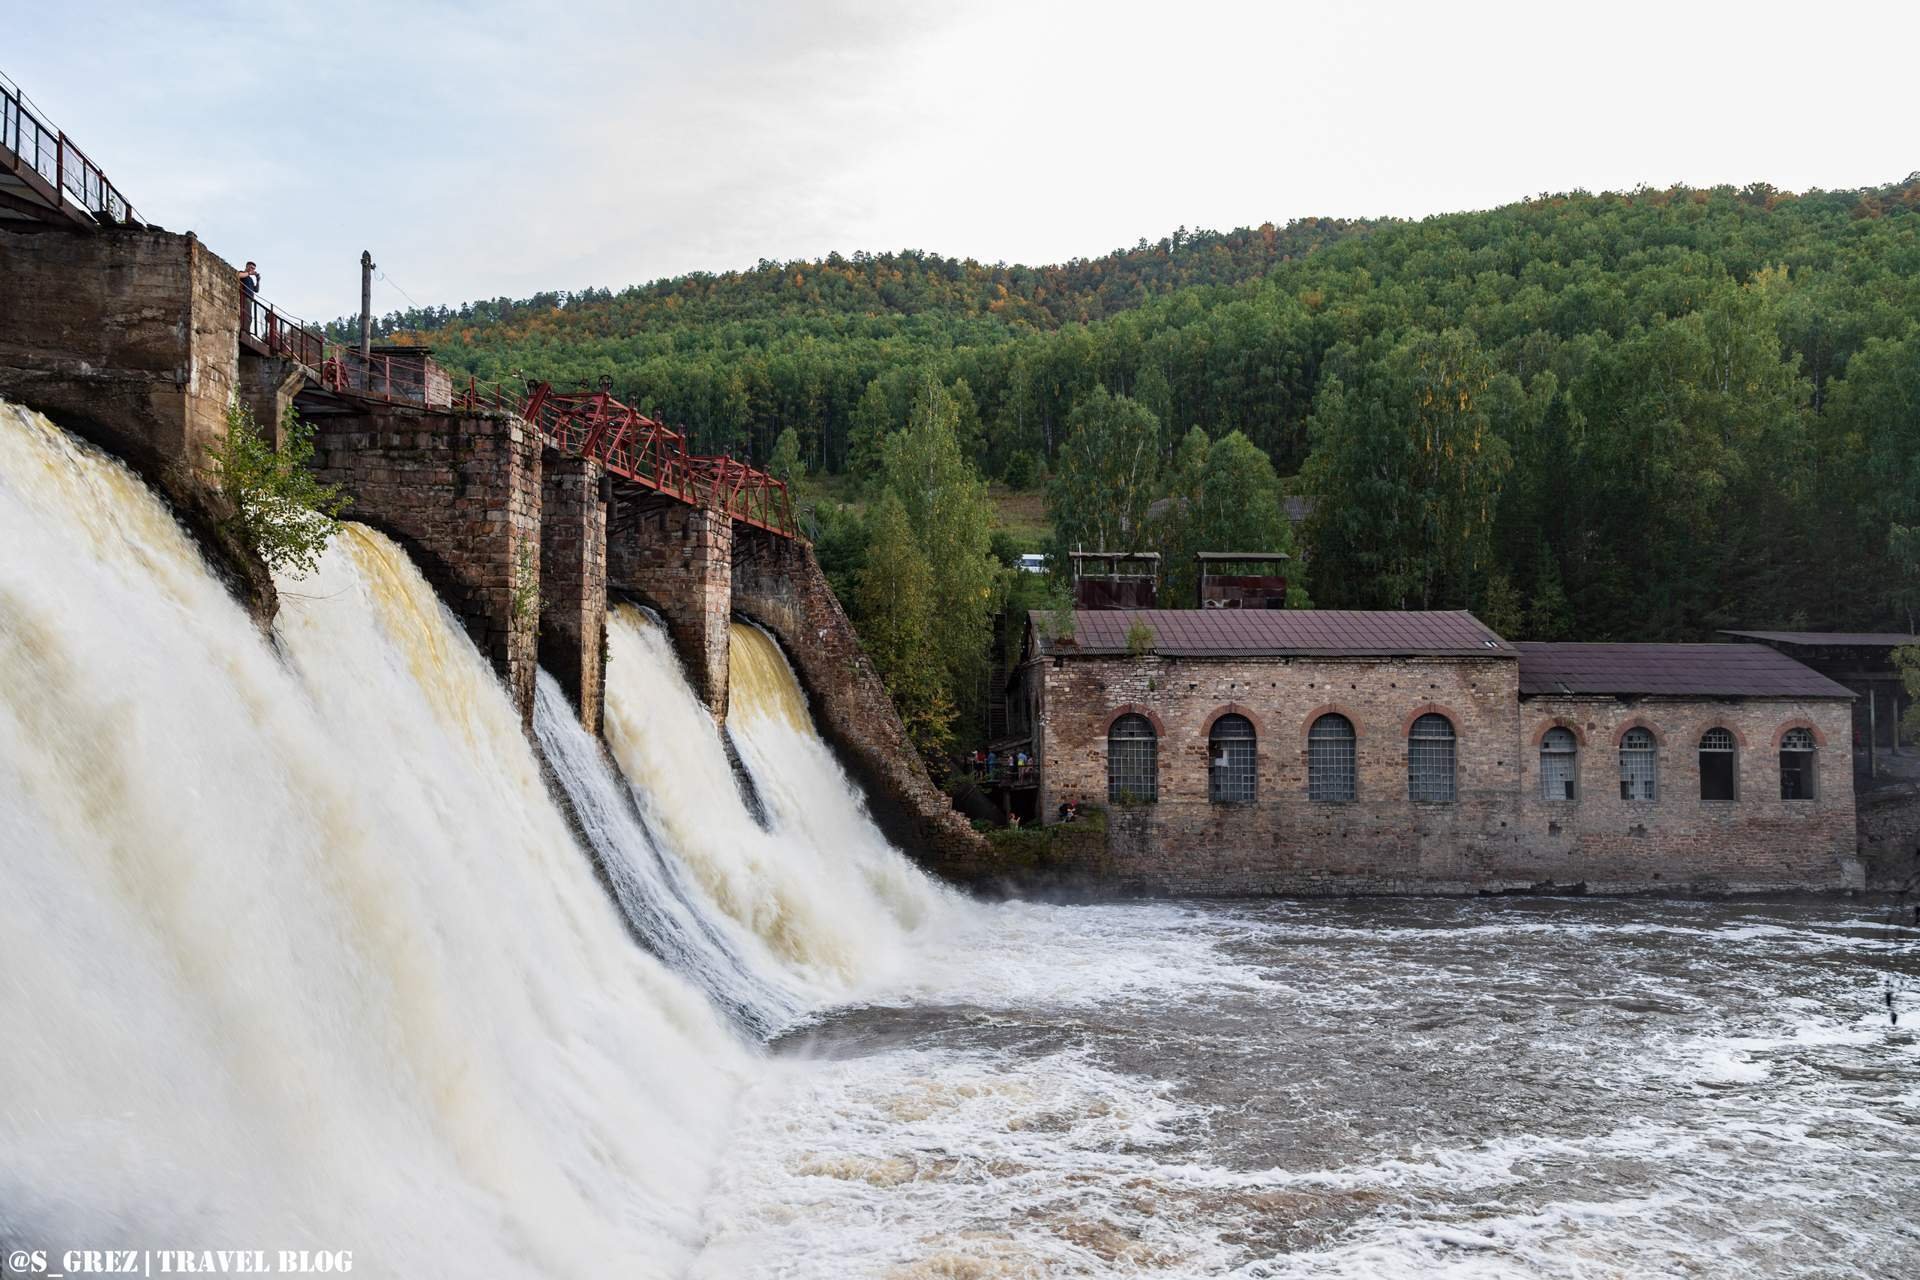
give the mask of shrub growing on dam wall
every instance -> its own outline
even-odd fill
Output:
[[[225,437],[209,453],[223,495],[233,503],[233,513],[224,521],[226,529],[261,560],[269,570],[290,569],[297,577],[311,573],[338,526],[337,518],[350,502],[337,486],[320,483],[308,467],[314,452],[314,430],[289,406],[281,423],[281,447],[276,450],[245,407],[234,401],[227,409]]]

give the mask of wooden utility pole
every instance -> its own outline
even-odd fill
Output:
[[[374,264],[369,251],[363,250],[361,257],[362,279],[362,300],[360,320],[360,352],[364,361],[370,357],[370,341],[371,281]]]

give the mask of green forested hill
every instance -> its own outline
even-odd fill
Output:
[[[1188,433],[1244,434],[1292,489],[1322,499],[1310,527],[1312,599],[1320,605],[1470,605],[1511,635],[1695,639],[1730,624],[1870,625],[1906,619],[1905,529],[1920,520],[1920,175],[1883,189],[1795,194],[1762,187],[1562,195],[1415,222],[1313,223],[1186,236],[1052,269],[993,267],[910,253],[761,266],[754,271],[388,317],[387,328],[416,332],[457,369],[570,383],[610,377],[619,395],[691,430],[698,448],[768,458],[786,428],[811,468],[864,470],[931,382],[945,389],[962,450],[990,478],[1051,465],[1063,541],[1117,526],[1134,542],[1173,539],[1140,514],[1201,472]],[[1118,523],[1088,517],[1073,488],[1070,430],[1096,431],[1150,433]]]

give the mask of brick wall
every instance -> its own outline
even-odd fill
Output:
[[[1638,713],[1694,736],[1713,719],[1762,744],[1741,757],[1742,801],[1731,806],[1697,800],[1697,769],[1677,758],[1662,769],[1669,786],[1655,806],[1626,806],[1619,802],[1614,748],[1580,753],[1580,801],[1556,807],[1539,800],[1537,731],[1565,711],[1518,697],[1517,664],[1511,657],[1382,660],[1351,658],[1184,659],[1150,656],[1043,659],[1027,668],[1038,696],[1035,748],[1043,763],[1041,812],[1050,816],[1065,797],[1106,804],[1107,726],[1120,711],[1136,710],[1158,726],[1158,803],[1110,809],[1105,860],[1087,873],[1112,891],[1166,893],[1457,892],[1583,886],[1598,891],[1690,888],[1724,890],[1840,885],[1849,874],[1854,809],[1841,751],[1822,756],[1816,801],[1781,802],[1773,746],[1776,729],[1799,721],[1836,734],[1848,714],[1843,704],[1678,703]],[[1257,732],[1256,801],[1250,805],[1211,804],[1208,793],[1208,727],[1227,710],[1248,717]],[[1431,710],[1454,723],[1457,797],[1453,804],[1417,803],[1408,799],[1407,733],[1414,718]],[[1307,799],[1307,731],[1328,710],[1345,715],[1355,726],[1356,799],[1339,804]],[[1584,702],[1578,712],[1604,736],[1606,719],[1631,717],[1623,703]]]
[[[749,527],[740,527],[734,540],[733,603],[740,613],[770,630],[780,641],[809,697],[815,725],[869,800],[870,811],[889,839],[911,854],[944,871],[946,864],[974,863],[988,857],[985,842],[931,780],[880,679],[808,546]]]
[[[1682,887],[1731,891],[1858,885],[1848,703],[1838,700],[1694,700],[1537,697],[1521,703],[1524,777],[1521,824],[1527,857],[1558,878],[1583,880],[1596,890]],[[1778,748],[1781,732],[1794,725],[1813,729],[1817,743],[1815,796],[1809,800],[1782,800]],[[1646,727],[1655,737],[1658,775],[1655,801],[1621,799],[1619,741],[1634,726]],[[1576,736],[1576,801],[1548,801],[1541,795],[1539,738],[1556,725]],[[1698,744],[1703,733],[1718,726],[1735,736],[1736,800],[1702,801]]]
[[[531,724],[539,619],[542,462],[539,434],[516,416],[502,413],[460,414],[394,406],[369,406],[358,413],[316,416],[316,470],[323,481],[342,485],[354,501],[346,516],[385,532],[403,545],[501,675],[525,722]]]
[[[602,722],[604,661],[606,640],[606,504],[600,499],[604,468],[595,460],[546,451],[543,456],[540,556],[541,602],[539,660],[570,695],[583,725],[597,736]]]
[[[620,495],[608,515],[607,586],[640,599],[660,612],[694,689],[718,719],[724,719],[728,702],[729,633],[732,611],[732,521],[723,514],[662,497]]]

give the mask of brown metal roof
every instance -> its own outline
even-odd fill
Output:
[[[1920,636],[1901,633],[1723,630],[1719,634],[1769,643],[1811,647],[1893,648],[1920,643]]]
[[[1077,611],[1073,647],[1053,645],[1047,638],[1047,614],[1032,615],[1044,652],[1103,656],[1128,652],[1128,631],[1138,622],[1152,630],[1154,652],[1168,656],[1218,657],[1309,655],[1514,657],[1513,648],[1466,611],[1432,612],[1263,609]]]
[[[1520,692],[1522,696],[1563,694],[1740,697],[1852,698],[1850,691],[1773,648],[1758,644],[1712,644],[1516,642],[1520,657]]]

